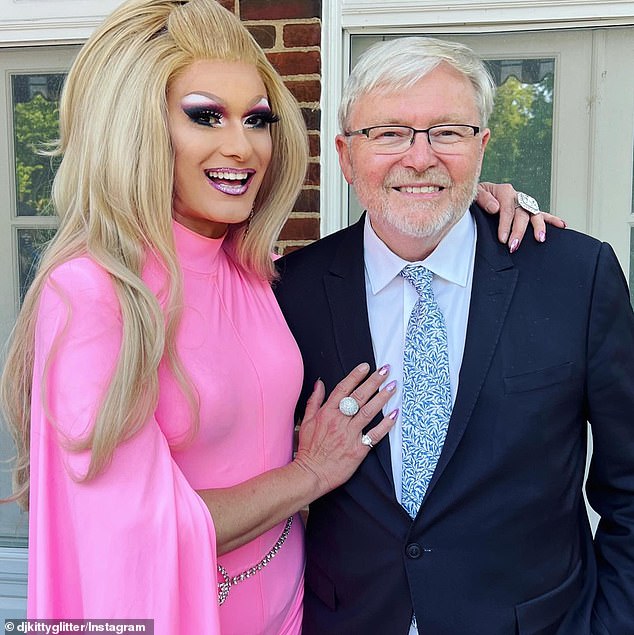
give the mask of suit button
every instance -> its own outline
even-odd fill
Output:
[[[422,553],[422,549],[417,543],[412,543],[406,546],[406,552],[407,556],[411,559],[418,559]]]

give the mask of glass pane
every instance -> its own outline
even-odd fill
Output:
[[[552,139],[554,59],[521,59],[517,60],[490,60],[486,62],[496,82],[497,88],[494,110],[489,121],[491,138],[486,150],[482,173],[482,180],[496,182],[512,182],[517,189],[528,192],[537,199],[542,209],[550,210],[551,190]]]
[[[56,230],[53,228],[30,228],[26,229],[18,229],[18,257],[19,261],[18,265],[19,277],[20,303],[22,303],[27,290],[31,283],[37,266],[38,259],[43,247],[53,238]]]
[[[53,214],[50,204],[51,184],[59,159],[40,154],[48,149],[51,142],[57,139],[59,134],[58,119],[59,95],[66,74],[13,75],[11,79],[12,91],[15,178],[16,188],[16,211],[18,216],[40,216]]]
[[[51,240],[56,232],[55,228],[19,228],[17,232],[18,252],[18,265],[20,300],[21,303],[32,280],[40,253],[47,242]],[[18,547],[27,545],[28,527],[28,514],[19,509],[18,504],[2,505],[0,517],[0,547]],[[0,496],[4,497],[10,494],[10,478],[8,467],[14,452],[14,447],[7,430],[1,426],[0,431],[0,463],[3,467],[1,480],[2,486]]]

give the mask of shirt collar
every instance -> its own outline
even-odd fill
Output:
[[[476,225],[471,213],[467,212],[461,218],[451,229],[431,254],[421,262],[436,275],[452,283],[465,287],[468,281],[472,259],[464,256],[474,250],[476,239]],[[403,259],[390,250],[375,233],[371,225],[367,212],[364,227],[364,254],[365,266],[369,279],[372,293],[376,295],[392,281],[409,262]]]
[[[209,238],[193,231],[174,220],[172,220],[176,250],[180,263],[184,268],[202,273],[210,273],[216,268],[218,255],[222,248],[226,234],[219,238]]]

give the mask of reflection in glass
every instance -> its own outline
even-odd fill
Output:
[[[522,59],[518,60],[490,60],[486,63],[498,86],[494,110],[490,118],[491,139],[486,150],[482,173],[482,180],[496,182],[511,182],[519,190],[528,192],[537,199],[542,209],[550,210],[551,200],[552,134],[553,106],[554,59]]]
[[[27,291],[33,279],[41,251],[54,236],[56,229],[52,228],[29,228],[27,229],[18,229],[18,245],[20,302],[21,304]]]
[[[40,155],[40,151],[48,149],[50,143],[56,140],[59,134],[58,117],[59,98],[65,74],[44,74],[40,75],[12,75],[12,92],[15,178],[16,188],[16,211],[18,216],[41,216],[54,214],[50,205],[51,183],[59,162],[58,158]]]

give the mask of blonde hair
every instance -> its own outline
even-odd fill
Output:
[[[108,464],[117,445],[137,432],[155,409],[158,397],[157,367],[165,355],[194,406],[195,398],[173,347],[182,290],[172,231],[173,157],[167,122],[166,92],[171,81],[195,60],[212,59],[248,62],[256,67],[266,87],[271,107],[281,120],[271,127],[273,157],[256,199],[248,233],[245,222],[228,230],[237,262],[260,277],[273,279],[271,250],[301,188],[307,164],[306,130],[298,105],[253,38],[234,15],[213,0],[128,0],[110,15],[83,46],[68,75],[60,103],[60,138],[58,151],[63,157],[53,185],[53,201],[60,218],[59,230],[44,254],[15,326],[0,386],[0,398],[17,447],[13,498],[27,507],[29,480],[29,444],[35,332],[38,301],[47,278],[56,265],[86,253],[110,275],[120,303],[123,323],[123,337],[118,363],[89,438],[72,444],[74,450],[92,449],[87,479],[93,478]],[[169,287],[166,315],[140,277],[147,253],[151,251],[164,266]]]

